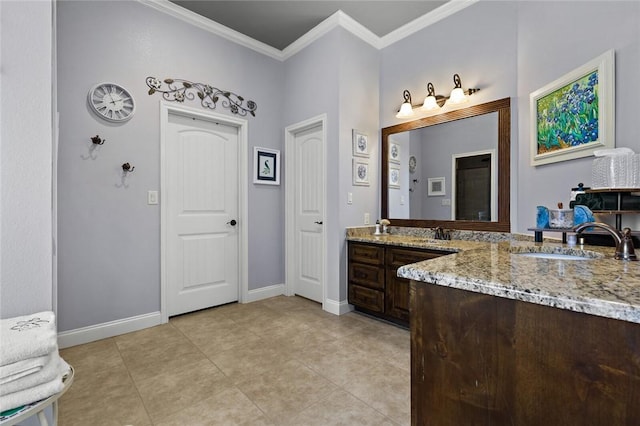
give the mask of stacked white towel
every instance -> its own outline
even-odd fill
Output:
[[[15,408],[44,399],[59,392],[63,389],[62,377],[69,372],[70,366],[59,356],[54,312],[46,311],[29,315],[0,320],[0,412]]]

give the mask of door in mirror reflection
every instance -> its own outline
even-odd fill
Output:
[[[488,153],[483,154],[454,157],[455,189],[455,215],[454,220],[472,220],[487,221],[491,220],[492,214],[491,198],[492,164],[492,155]]]

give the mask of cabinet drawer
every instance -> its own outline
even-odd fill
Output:
[[[396,268],[405,265],[442,256],[446,254],[437,252],[393,248],[391,249],[387,249],[386,260],[386,266]]]
[[[348,275],[349,283],[354,283],[376,289],[384,289],[385,278],[384,273],[385,271],[383,267],[358,263],[350,262],[348,268]]]
[[[349,262],[357,262],[375,265],[384,265],[384,247],[357,243],[349,243]]]
[[[373,312],[384,313],[384,292],[349,283],[349,292],[348,299],[349,303]]]

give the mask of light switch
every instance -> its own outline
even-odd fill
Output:
[[[153,191],[149,190],[148,193],[147,201],[149,205],[157,205],[158,203],[158,191]]]
[[[450,206],[451,204],[451,199],[442,199],[442,205],[445,206]]]
[[[348,192],[348,204],[352,204],[353,202],[353,194],[352,192]]]
[[[405,200],[404,196],[400,196],[400,205],[404,205],[405,204]]]

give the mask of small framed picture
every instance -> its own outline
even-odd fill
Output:
[[[353,155],[360,157],[369,157],[369,153],[368,136],[365,134],[353,128],[352,134],[353,142]]]
[[[389,152],[388,154],[389,162],[396,163],[400,164],[400,146],[399,144],[394,142],[390,142],[389,145]]]
[[[272,149],[264,148],[254,147],[254,183],[258,184],[279,185],[280,183],[280,151]]]
[[[353,185],[364,186],[369,186],[369,165],[368,160],[357,159],[353,159]]]
[[[397,166],[390,166],[389,169],[389,185],[388,183],[389,188],[395,188],[399,189],[400,187],[400,168]]]
[[[442,196],[446,195],[445,186],[445,177],[438,177],[436,178],[428,178],[428,196]]]

